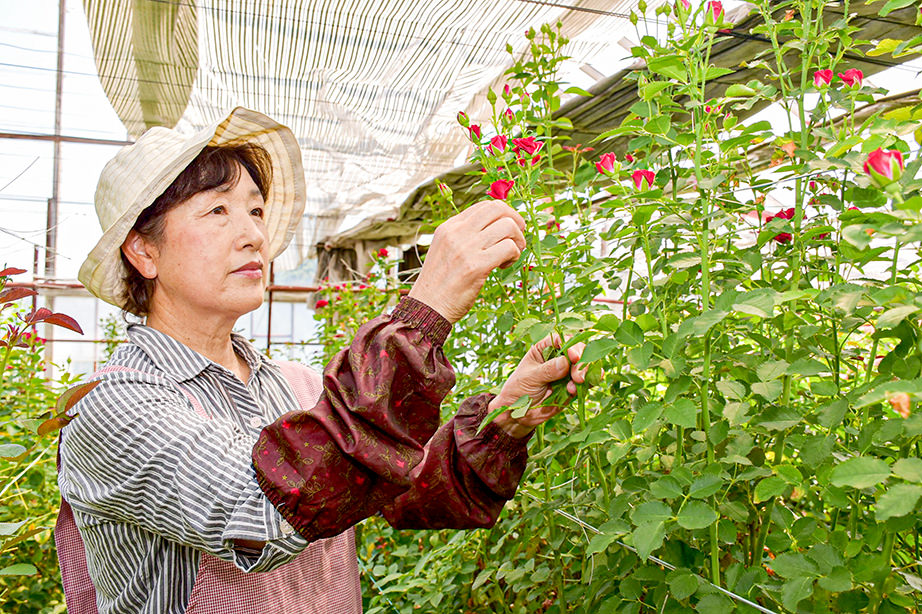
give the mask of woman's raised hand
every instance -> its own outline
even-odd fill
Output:
[[[426,304],[452,323],[457,322],[468,312],[491,271],[509,266],[517,260],[525,246],[523,231],[525,227],[524,219],[504,202],[495,200],[479,202],[451,218],[438,227],[418,278],[408,295]]]

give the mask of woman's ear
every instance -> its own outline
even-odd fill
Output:
[[[121,250],[129,261],[142,276],[147,279],[155,279],[157,276],[157,259],[158,253],[155,245],[132,228],[121,247]]]

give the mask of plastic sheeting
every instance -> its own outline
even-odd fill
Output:
[[[488,87],[501,87],[503,74],[511,62],[507,42],[520,54],[526,49],[525,30],[559,20],[571,42],[566,70],[585,88],[629,53],[616,42],[634,30],[627,17],[635,1],[544,2],[537,0],[334,0],[311,2],[280,0],[84,0],[100,79],[112,105],[130,133],[136,136],[152,125],[176,126],[190,131],[218,119],[237,104],[259,110],[292,127],[302,147],[309,195],[301,235],[276,263],[282,270],[295,268],[313,253],[316,243],[345,229],[343,223],[393,213],[416,186],[464,161],[470,146],[454,117],[463,109],[475,121],[485,121],[490,113],[484,94]]]

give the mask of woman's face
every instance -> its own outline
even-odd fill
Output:
[[[259,190],[247,171],[240,166],[238,182],[198,193],[169,210],[165,215],[164,231],[157,244],[147,243],[151,263],[155,269],[156,283],[151,305],[151,316],[162,317],[165,309],[175,317],[196,318],[188,321],[192,325],[215,318],[234,320],[262,304],[268,272],[268,237],[263,219],[264,202]],[[147,271],[141,271],[146,277],[151,278]]]

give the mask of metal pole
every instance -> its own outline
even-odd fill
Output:
[[[268,296],[268,313],[267,336],[266,352],[269,353],[270,348],[272,341],[272,322],[273,300],[274,272],[274,262],[270,262],[269,273]]]
[[[59,0],[59,15],[57,45],[57,62],[55,108],[53,154],[53,160],[52,197],[48,200],[46,218],[45,264],[44,276],[47,280],[54,279],[56,275],[56,252],[57,240],[58,208],[60,192],[61,137],[61,124],[63,83],[66,0]],[[53,326],[47,325],[45,329],[45,336],[48,341],[45,346],[45,355],[46,373],[47,377],[53,377],[53,345],[54,335]],[[54,312],[54,297],[49,295],[46,299],[46,306]]]

